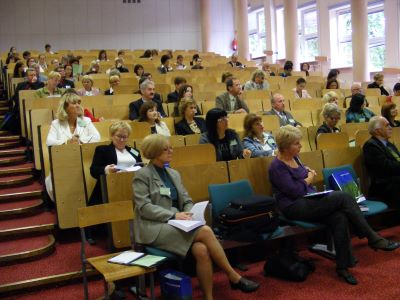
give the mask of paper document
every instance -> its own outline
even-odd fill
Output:
[[[331,193],[332,192],[334,191],[332,190],[326,190],[326,191],[311,193],[305,195],[304,198],[322,198],[322,197],[327,195]]]
[[[188,232],[200,226],[205,225],[204,213],[209,201],[201,201],[203,202],[196,203],[189,212],[193,213],[192,218],[192,220],[169,220],[168,223],[169,224],[182,230],[186,232]]]
[[[131,263],[144,255],[144,253],[132,251],[133,250],[131,250],[120,253],[119,255],[118,255],[108,260],[108,262],[122,264],[131,264]]]
[[[115,167],[118,171],[122,171],[129,172],[136,171],[142,168],[140,167],[142,166],[135,165],[127,167],[125,166],[118,165]]]
[[[166,259],[166,257],[151,255],[146,255],[141,258],[138,259],[131,263],[131,264],[136,266],[147,267],[147,268],[152,267],[156,265],[162,261]]]

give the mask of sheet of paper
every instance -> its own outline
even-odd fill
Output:
[[[121,171],[132,172],[132,171],[136,171],[142,168],[140,167],[142,166],[138,166],[136,165],[127,167],[118,165],[117,164],[116,169],[117,169]]]
[[[203,201],[195,204],[194,205],[191,210],[190,212],[193,213],[192,220],[197,220],[201,221],[204,220],[204,213],[209,201]]]
[[[108,261],[113,263],[128,264],[144,255],[144,253],[132,251],[133,250],[129,250],[129,251],[122,252],[122,253],[108,260]]]

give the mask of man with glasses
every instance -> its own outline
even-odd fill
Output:
[[[370,118],[368,130],[372,137],[363,145],[363,154],[366,167],[369,175],[371,179],[371,183],[368,196],[377,197],[383,201],[398,207],[400,191],[400,153],[396,146],[389,141],[392,135],[392,129],[387,119],[380,116]]]
[[[348,96],[344,98],[343,107],[346,108],[347,108],[347,101],[350,101],[353,95],[359,94],[363,94],[362,88],[360,84],[358,83],[353,83],[351,86],[350,91],[351,89],[351,95]],[[366,100],[366,105],[368,108],[368,103]]]
[[[226,81],[227,92],[224,93],[216,98],[216,107],[224,110],[230,113],[248,113],[249,111],[247,105],[244,101],[242,96],[242,92],[241,85],[239,79],[235,78],[231,78]]]
[[[266,115],[277,115],[279,118],[280,123],[280,127],[287,125],[291,125],[295,127],[302,126],[302,124],[294,119],[294,117],[289,112],[285,111],[285,100],[282,94],[275,93],[271,99],[271,104],[272,108],[270,111],[263,113]]]
[[[260,70],[255,70],[252,75],[252,79],[246,82],[244,86],[244,90],[268,90],[269,88],[269,83],[263,79],[265,79],[265,74],[264,72]]]

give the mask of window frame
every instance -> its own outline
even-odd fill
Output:
[[[299,53],[302,60],[307,61],[311,61],[315,59],[319,52],[320,47],[319,46],[319,24],[317,8],[316,4],[312,4],[298,9],[298,20],[299,34],[298,32],[299,38]],[[306,33],[305,22],[305,15],[309,13],[313,13],[314,11],[316,14],[316,31],[312,33]],[[316,54],[310,57],[308,51],[306,51],[307,47],[307,42],[316,39],[317,45],[318,50]]]

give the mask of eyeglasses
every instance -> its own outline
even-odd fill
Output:
[[[116,137],[120,140],[127,140],[128,138],[128,136],[124,135],[115,135],[115,137]]]

